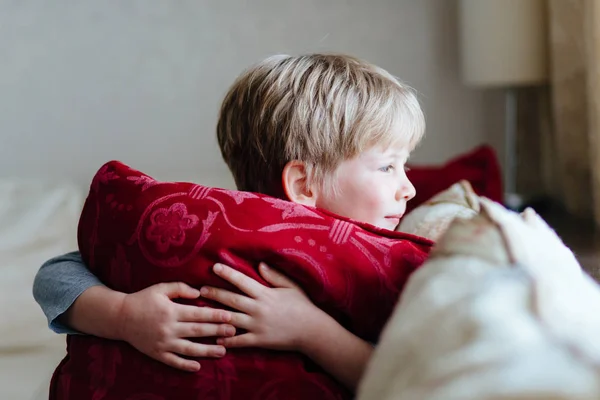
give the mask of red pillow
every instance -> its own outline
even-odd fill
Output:
[[[424,239],[347,220],[327,212],[258,194],[210,188],[190,183],[159,182],[118,162],[109,162],[95,176],[80,219],[78,235],[80,251],[89,269],[111,288],[130,293],[160,282],[183,281],[197,288],[206,284],[233,289],[210,271],[214,262],[223,262],[265,284],[257,272],[258,261],[263,261],[283,271],[301,285],[314,302],[348,329],[367,341],[376,341],[408,277],[426,258],[432,243]],[[138,400],[223,398],[228,399],[350,399],[351,394],[310,360],[298,353],[269,351],[261,349],[231,349],[222,359],[202,359],[200,372],[192,373],[179,371],[148,358],[125,343],[88,336],[68,336],[67,355],[55,372],[51,387],[50,399]],[[219,306],[199,298],[187,304]]]
[[[435,195],[463,179],[470,182],[473,188],[478,195],[487,197],[494,201],[503,202],[502,174],[495,152],[490,146],[482,145],[467,153],[461,155],[440,166],[412,166],[407,175],[415,187],[417,193],[414,199],[407,204],[407,212],[415,208]]]

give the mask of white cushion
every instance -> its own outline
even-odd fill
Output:
[[[471,218],[479,212],[479,198],[468,181],[462,180],[441,192],[407,214],[401,221],[395,230],[427,238],[431,240],[435,241],[444,233],[455,218]]]

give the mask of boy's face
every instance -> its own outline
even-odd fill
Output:
[[[395,229],[406,209],[406,203],[415,196],[416,192],[414,187],[406,176],[405,165],[409,155],[409,150],[402,145],[388,148],[374,147],[352,159],[342,162],[334,174],[334,178],[330,180],[337,190],[323,191],[316,198],[316,206],[327,210],[342,216],[383,228],[391,230]]]

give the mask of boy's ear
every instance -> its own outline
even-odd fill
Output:
[[[290,161],[285,166],[282,173],[282,184],[284,192],[289,200],[293,202],[309,206],[315,206],[316,202],[316,197],[314,192],[308,186],[308,181],[306,165],[300,161]]]

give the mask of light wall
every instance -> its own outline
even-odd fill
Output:
[[[245,67],[271,54],[328,51],[351,53],[382,66],[417,89],[428,121],[427,137],[412,159],[418,163],[437,163],[486,141],[498,142],[498,129],[494,128],[501,112],[496,96],[464,87],[459,80],[455,2],[447,0],[303,0],[212,1],[208,0],[105,0],[56,0],[48,2],[38,0],[0,1],[0,176],[42,177],[54,180],[69,179],[86,186],[97,168],[107,160],[118,159],[161,179],[195,180],[202,183],[231,187],[232,183],[217,147],[214,131],[219,104],[228,86]]]

